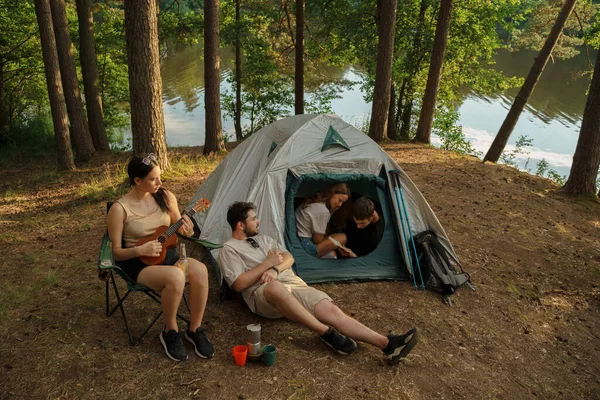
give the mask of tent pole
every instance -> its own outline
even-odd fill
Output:
[[[404,221],[402,214],[402,210],[400,206],[400,200],[398,187],[394,178],[394,172],[389,170],[390,179],[392,183],[396,201],[396,208],[399,216],[399,220],[401,228],[401,246],[403,250],[404,254],[405,261],[407,265],[410,269],[411,275],[413,279],[413,287],[417,288],[416,278],[415,273],[410,255],[410,250],[408,246],[408,241],[405,228]]]
[[[418,270],[421,281],[421,289],[425,289],[423,278],[421,273],[420,264],[416,247],[412,233],[412,231],[404,198],[402,191],[401,183],[399,177],[399,171],[394,171],[394,175],[396,180],[396,185],[399,191],[405,216],[409,234],[410,234],[410,238],[417,266],[417,270]]]

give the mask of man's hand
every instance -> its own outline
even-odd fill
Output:
[[[261,284],[267,283],[272,281],[276,279],[277,275],[277,272],[271,268],[269,269],[263,273],[260,280]]]
[[[270,250],[265,261],[265,262],[269,263],[269,266],[276,266],[283,262],[283,258],[282,254],[278,251],[272,250]]]

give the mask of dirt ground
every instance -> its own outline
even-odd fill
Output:
[[[410,282],[383,282],[315,285],[326,291],[343,310],[379,332],[402,332],[415,325],[422,331],[421,342],[404,362],[392,368],[384,364],[381,351],[362,343],[356,353],[345,357],[333,353],[309,330],[291,322],[264,320],[250,313],[239,299],[218,305],[214,275],[204,325],[217,350],[212,360],[199,359],[188,346],[189,361],[176,364],[166,357],[158,340],[161,324],[155,325],[141,345],[130,346],[119,314],[105,317],[104,283],[97,278],[96,260],[104,228],[105,203],[116,195],[110,178],[122,171],[127,156],[105,155],[72,173],[54,174],[54,160],[20,160],[2,166],[0,219],[3,259],[0,271],[0,398],[143,399],[207,398],[211,399],[600,399],[600,205],[593,201],[570,198],[556,191],[557,186],[548,180],[526,174],[504,166],[482,164],[479,160],[418,145],[390,143],[384,146],[416,183],[444,226],[466,271],[471,274],[477,291],[463,288],[454,297],[454,307],[445,306],[436,293],[414,290]],[[264,343],[274,343],[278,350],[275,366],[250,363],[241,368],[234,365],[230,348],[246,341],[245,326],[251,323],[262,323]],[[205,164],[186,174],[172,174],[164,183],[185,205],[214,165],[200,159],[198,148],[170,149],[173,159],[185,157]],[[156,305],[138,294],[130,297],[129,318],[135,331],[156,313]]]

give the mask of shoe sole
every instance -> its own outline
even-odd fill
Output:
[[[211,355],[204,355],[199,352],[195,343],[192,338],[190,338],[187,334],[187,332],[185,332],[184,335],[187,341],[189,341],[194,347],[195,353],[200,357],[204,359],[206,359],[210,358],[214,355],[214,351]]]
[[[356,350],[358,346],[356,342],[353,339],[349,338],[354,344],[354,350],[351,351],[353,352],[344,352],[335,348],[329,343],[323,339],[321,338],[322,341],[331,348],[337,353],[341,355],[349,355],[355,351],[357,351]]]
[[[187,353],[185,359],[179,359],[175,358],[169,354],[166,343],[164,341],[162,333],[159,336],[160,341],[162,344],[166,354],[168,358],[172,359],[171,360],[179,362],[187,360],[188,358]]]
[[[388,365],[394,365],[398,363],[405,358],[411,351],[418,342],[420,334],[418,330],[413,333],[411,339],[402,347],[395,350],[400,350],[399,354],[396,354],[396,351],[386,357]]]

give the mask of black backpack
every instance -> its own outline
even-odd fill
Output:
[[[414,236],[414,241],[417,251],[422,280],[426,288],[433,290],[443,295],[443,301],[447,304],[452,305],[452,301],[449,297],[460,287],[466,284],[473,289],[475,288],[470,284],[470,277],[468,273],[464,272],[461,265],[456,263],[460,269],[460,273],[456,270],[455,266],[451,264],[447,250],[441,245],[434,231],[424,231]],[[419,276],[415,276],[419,280]]]

